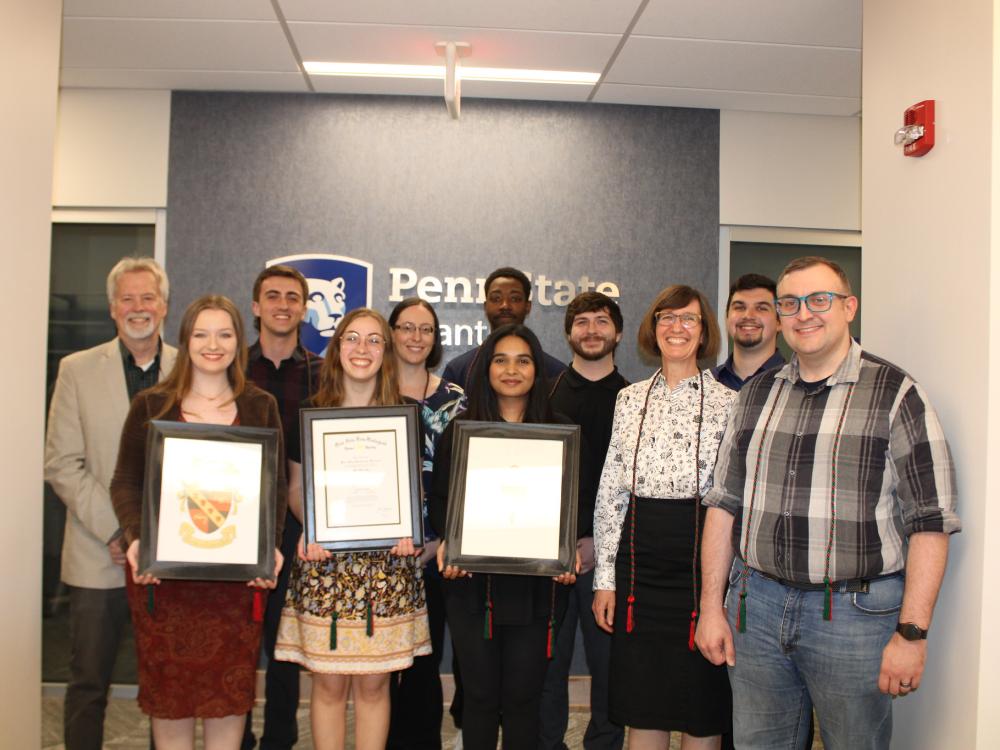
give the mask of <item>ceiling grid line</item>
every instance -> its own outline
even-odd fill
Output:
[[[612,53],[599,78],[587,98],[586,102],[592,102],[598,91],[628,40],[632,31],[641,17],[650,0],[641,0],[639,5],[629,24],[624,31],[618,44]]]
[[[290,31],[287,21],[279,4],[279,0],[270,0],[273,9],[276,17],[281,27],[283,33],[289,45],[290,50],[303,77],[308,90],[314,94],[316,90],[313,84],[311,78],[305,69],[304,64],[299,51]]]

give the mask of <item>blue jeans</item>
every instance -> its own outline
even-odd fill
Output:
[[[883,649],[895,631],[905,583],[901,574],[871,581],[868,593],[833,592],[831,621],[823,620],[823,591],[802,591],[766,578],[751,568],[747,586],[745,633],[737,632],[736,618],[739,601],[741,563],[738,559],[730,578],[731,585],[725,601],[734,639],[737,665],[728,669],[733,691],[734,744],[741,750],[800,750],[805,744],[811,712],[815,706],[824,747],[828,750],[887,750],[891,734],[891,698],[877,690]]]

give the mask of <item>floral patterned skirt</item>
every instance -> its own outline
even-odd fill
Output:
[[[431,654],[431,646],[422,573],[416,558],[395,556],[387,552],[338,553],[322,563],[295,560],[277,636],[275,659],[299,663],[314,673],[367,674],[392,672],[410,667],[414,657]]]

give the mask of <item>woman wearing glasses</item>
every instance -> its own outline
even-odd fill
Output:
[[[431,653],[422,577],[411,539],[403,539],[389,552],[331,553],[314,544],[301,547],[292,571],[275,650],[276,658],[301,664],[313,673],[311,714],[314,748],[325,750],[345,747],[347,698],[352,693],[355,707],[355,747],[359,750],[384,749],[389,725],[389,675],[411,665],[414,657]],[[363,308],[350,311],[339,323],[327,349],[316,396],[304,405],[322,407],[357,407],[401,404],[388,325],[378,312]],[[298,439],[289,441],[289,505],[297,517],[302,518],[301,480],[301,447]]]
[[[710,485],[719,443],[736,393],[716,381],[708,370],[699,370],[698,359],[714,360],[721,339],[717,321],[704,295],[689,286],[673,285],[661,291],[644,316],[638,335],[639,351],[661,365],[651,378],[624,388],[617,398],[611,441],[597,497],[594,524],[596,566],[593,610],[599,626],[613,633],[610,670],[609,719],[628,727],[631,750],[668,750],[671,730],[681,732],[683,750],[720,747],[721,734],[731,729],[731,695],[725,667],[713,667],[693,645],[700,595],[699,545],[704,514],[699,501]]]
[[[426,499],[429,492],[435,451],[445,429],[458,412],[465,408],[465,392],[458,386],[431,373],[441,362],[442,352],[437,316],[430,304],[418,297],[410,297],[398,303],[389,316],[398,383],[401,395],[419,403],[423,430],[422,457],[422,482],[425,499],[424,508],[425,547],[420,559],[422,563],[433,652],[429,655],[416,658],[412,667],[404,671],[391,683],[392,707],[388,748],[392,750],[415,748],[430,750],[441,747],[440,735],[443,712],[443,696],[439,670],[442,656],[445,616],[441,580],[434,557],[442,530],[432,528],[428,522]]]

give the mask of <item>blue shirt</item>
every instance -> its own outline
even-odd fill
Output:
[[[747,381],[765,371],[785,365],[785,359],[777,348],[770,358],[764,362],[758,370],[745,380],[740,378],[735,372],[732,352],[723,364],[712,368],[711,372],[717,381],[736,391],[740,390]]]

